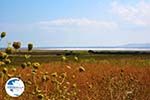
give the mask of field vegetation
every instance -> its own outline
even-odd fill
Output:
[[[105,53],[107,54],[102,53],[85,51],[64,51],[32,50],[35,46],[31,43],[27,44],[27,49],[21,51],[21,42],[14,42],[11,47],[10,43],[5,50],[0,50],[0,100],[150,100],[150,53],[140,53],[136,54],[126,53],[116,53],[118,54],[110,53]],[[25,86],[25,90],[23,94],[19,97],[15,98],[8,96],[5,90],[5,84],[7,80],[12,77],[18,77],[24,81]],[[2,31],[1,36],[1,41],[5,37],[6,33]]]

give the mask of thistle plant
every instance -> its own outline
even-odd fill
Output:
[[[8,58],[8,54],[2,51],[0,51],[0,66],[7,64],[10,64],[11,62],[10,58],[9,60]],[[4,38],[6,35],[6,33],[4,32],[1,33],[1,38]]]
[[[54,87],[53,91],[51,92],[49,96],[50,98],[50,100],[72,100],[77,99],[77,95],[78,91],[77,84],[75,83],[71,84],[68,80],[67,82],[67,78],[68,76],[66,72],[64,72],[59,74],[56,72],[55,72],[51,74],[51,80],[52,84]]]
[[[27,65],[28,67],[32,65],[33,67],[37,67],[37,64],[33,63],[33,64],[29,61],[27,60],[32,56],[30,55],[25,54],[24,56],[27,61],[22,64],[23,65],[21,65],[24,69]],[[33,47],[33,44],[29,43],[28,46],[28,54],[29,52],[30,51],[31,51]]]
[[[8,70],[4,65],[11,63],[10,59],[8,59],[8,57],[7,53],[6,53],[2,51],[0,51],[0,66],[4,66],[4,67],[0,73],[1,82],[0,83],[3,84],[3,81],[6,76],[7,76],[8,72]],[[6,32],[2,32],[0,36],[1,36],[1,39],[5,37],[6,36]]]
[[[8,45],[6,49],[5,50],[6,53],[9,54],[13,54],[14,52],[14,48],[11,47],[11,43],[8,43]]]
[[[24,55],[24,56],[26,60],[21,64],[22,70],[21,70],[19,75],[15,75],[19,78],[23,76],[22,74],[24,70],[22,69],[26,69],[27,66],[31,66],[31,75],[30,72],[28,76],[27,74],[26,77],[31,76],[31,78],[24,82],[29,86],[31,86],[34,88],[31,94],[37,97],[37,99],[44,100],[77,100],[78,89],[78,85],[76,83],[72,83],[67,80],[68,79],[68,75],[67,72],[59,73],[55,72],[51,74],[51,78],[48,74],[50,74],[47,72],[41,72],[39,67],[42,65],[38,62],[30,62],[29,58],[32,56],[28,54],[33,49],[33,45],[34,44],[30,43],[28,45],[28,51],[26,55]],[[8,68],[4,65],[6,65],[12,62],[11,61],[8,57],[8,54],[12,54],[14,52],[14,48],[17,51],[21,46],[21,42],[13,42],[12,47],[11,47],[9,43],[8,46],[5,50],[5,52],[0,51],[0,66],[4,66],[4,67],[0,73],[1,82],[3,85],[3,81],[7,79],[5,78],[9,78],[13,76],[13,74],[11,73],[9,73]],[[54,87],[52,91],[51,90],[50,93],[50,94],[45,94],[45,93],[39,85],[39,80],[38,82],[37,78],[41,79],[42,84],[47,84],[45,83],[51,82],[49,81],[50,79],[52,84]],[[4,31],[1,35],[1,38],[3,38],[7,35],[6,34]],[[64,62],[65,61],[67,60],[66,56],[62,56],[61,58]],[[74,56],[75,61],[78,61],[78,57]],[[16,72],[16,68],[14,68],[10,71],[15,72]],[[42,77],[39,78],[39,72],[40,74],[42,73]],[[81,72],[86,70],[83,68],[81,68]],[[47,93],[48,87],[46,86],[45,88]],[[73,69],[69,66],[67,66],[68,69]],[[73,77],[74,80],[75,76],[75,74]]]

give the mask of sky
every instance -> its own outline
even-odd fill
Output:
[[[7,35],[0,43],[0,47],[5,47],[10,42],[16,41],[20,41],[24,47],[29,43],[33,43],[37,47],[62,47],[66,46],[70,47],[89,46],[116,46],[125,44],[136,43],[150,43],[150,0],[0,0],[0,32],[6,31]]]

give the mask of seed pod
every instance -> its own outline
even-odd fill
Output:
[[[66,71],[65,73],[63,73],[61,74],[61,78],[65,78],[67,75]]]
[[[8,70],[7,68],[3,68],[2,72],[5,74],[9,71]]]
[[[48,75],[48,72],[45,72],[45,75]]]
[[[74,75],[72,75],[72,77],[74,80],[76,76]]]
[[[77,86],[77,84],[75,82],[72,86],[74,87],[72,88],[76,88]]]
[[[33,95],[37,94],[33,91],[32,94]]]
[[[32,71],[33,76],[34,75],[35,75],[37,71],[34,69]]]
[[[31,66],[31,62],[27,62],[27,66]]]
[[[71,95],[68,91],[66,94],[66,95],[70,96]],[[68,100],[70,100],[69,97]]]
[[[50,75],[53,77],[57,77],[58,76],[57,72],[55,72]]]
[[[23,69],[28,65],[26,63],[22,63],[21,66]]]
[[[50,80],[49,79],[48,75],[43,75],[42,78],[42,82],[46,81]]]
[[[5,59],[9,56],[4,52],[1,52],[0,50],[0,59]]]
[[[42,92],[37,86],[35,92],[37,93],[41,93]]]
[[[27,83],[28,85],[32,85],[32,82],[28,80]]]
[[[85,68],[81,66],[80,68],[79,66],[79,72],[85,72]]]
[[[44,98],[44,95],[42,94],[38,94],[37,98],[41,100],[42,99]]]
[[[70,82],[66,82],[67,85],[70,85]]]
[[[64,89],[67,89],[67,86],[63,86]]]
[[[67,66],[69,65],[65,66],[69,69],[71,69],[71,66]]]
[[[8,54],[12,54],[14,51],[14,49],[10,47],[7,47],[5,50],[6,53]]]
[[[5,64],[5,63],[1,61],[0,62],[0,66],[6,65]]]
[[[78,61],[79,60],[77,56],[74,57],[75,61]]]
[[[66,97],[64,95],[60,95],[60,98],[63,100],[65,100]]]
[[[7,75],[9,79],[10,78],[14,76],[13,74],[9,74]]]
[[[34,44],[30,43],[28,45],[28,51],[31,51],[33,47],[33,45]]]
[[[16,68],[12,68],[12,71],[15,72],[16,72]]]
[[[13,46],[15,49],[19,49],[21,46],[21,42],[13,42]]]
[[[5,64],[10,64],[11,62],[11,60],[10,59],[6,59],[4,60]]]
[[[37,62],[36,62],[32,64],[33,68],[38,69],[38,67],[41,65]]]
[[[6,36],[6,32],[2,32],[1,34],[1,38],[4,38]]]
[[[64,56],[62,56],[62,60],[65,61],[68,59]]]

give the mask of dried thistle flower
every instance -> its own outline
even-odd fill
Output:
[[[28,80],[27,83],[27,84],[32,85],[32,82]]]
[[[68,59],[64,56],[62,56],[62,60],[65,61]]]
[[[1,52],[0,50],[0,59],[5,59],[9,56],[4,52]]]
[[[28,65],[26,63],[22,63],[21,66],[23,69]]]
[[[72,86],[74,87],[72,88],[76,88],[77,86],[77,84],[75,82]]]
[[[15,49],[19,49],[21,46],[21,42],[13,42],[13,45],[12,45]]]
[[[44,95],[42,94],[38,94],[37,98],[39,99],[43,99],[44,97]]]
[[[27,62],[27,66],[31,66],[31,62]]]
[[[4,38],[6,36],[6,32],[2,32],[1,34],[1,38]]]
[[[49,79],[48,75],[43,75],[42,77],[42,81],[48,81]]]
[[[13,74],[7,74],[8,78],[10,78],[14,76]]]
[[[70,85],[70,82],[66,82],[67,85]]]
[[[67,65],[66,67],[69,69],[71,69],[71,67]]]
[[[67,75],[66,71],[65,73],[63,73],[61,74],[61,78],[65,78]]]
[[[4,60],[5,64],[10,64],[11,62],[11,60],[10,59],[6,59]]]
[[[38,69],[40,65],[38,62],[33,63],[32,65],[34,69]]]
[[[81,66],[79,68],[79,72],[85,72],[85,68]]]
[[[73,80],[75,77],[75,75],[72,75]]]
[[[31,51],[33,49],[33,45],[34,44],[30,43],[28,45],[28,51]]]
[[[0,61],[0,66],[2,66],[6,64],[2,61]]]
[[[58,76],[57,72],[55,72],[51,74],[51,76],[56,77]]]
[[[7,68],[3,68],[2,72],[5,74],[9,71],[8,70]]]
[[[75,61],[78,61],[79,60],[77,56],[74,57]]]
[[[16,70],[16,68],[12,68],[12,71],[15,72]]]

